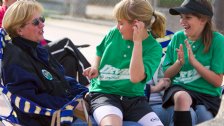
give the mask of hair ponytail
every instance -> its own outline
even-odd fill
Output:
[[[125,19],[129,21],[129,22],[133,22],[136,19],[140,21],[144,22],[146,28],[150,29],[152,30],[152,34],[156,36],[154,37],[163,37],[165,36],[166,20],[165,16],[161,13],[156,11],[155,12],[151,4],[146,0],[122,0],[115,6],[114,11],[114,15],[117,20],[121,19]]]
[[[165,36],[166,26],[166,20],[165,16],[161,13],[157,11],[154,11],[153,14],[154,18],[155,16],[155,21],[152,23],[151,28],[152,32],[156,37],[160,37],[160,38]]]

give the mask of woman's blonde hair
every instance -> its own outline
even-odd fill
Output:
[[[10,6],[9,7],[6,12],[3,18],[2,25],[3,29],[4,28],[11,38],[13,38],[19,36],[17,32],[17,28],[18,29],[25,26],[28,21],[32,18],[33,14],[38,12],[41,13],[43,12],[43,8],[41,4],[34,0],[18,0]]]
[[[122,0],[115,6],[114,11],[114,16],[117,20],[124,19],[128,20],[130,23],[134,21],[136,19],[145,23],[146,28],[151,29],[153,34],[157,37],[164,37],[165,33],[166,24],[166,20],[165,16],[161,13],[157,11],[153,10],[152,6],[151,5],[148,1],[149,0]]]

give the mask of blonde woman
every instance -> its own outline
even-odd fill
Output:
[[[43,39],[44,27],[44,23],[45,21],[42,15],[43,8],[37,1],[33,0],[18,0],[8,8],[4,16],[3,21],[3,27],[12,39],[12,43],[7,43],[4,49],[3,64],[3,81],[8,90],[14,94],[28,99],[34,102],[43,107],[52,109],[56,110],[61,108],[67,103],[72,100],[75,96],[83,91],[87,91],[87,88],[77,83],[75,79],[71,78],[65,77],[62,66],[57,62],[47,50],[40,45],[40,41]],[[15,107],[15,110],[18,116],[19,121],[21,125],[30,126],[50,126],[51,117],[40,115],[30,114],[24,113]]]

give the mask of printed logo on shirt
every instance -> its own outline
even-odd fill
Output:
[[[192,69],[194,70],[184,71],[180,71],[180,76],[175,78],[174,81],[174,82],[179,83],[184,83],[182,84],[190,83],[200,78],[201,76],[197,71],[196,69]],[[208,69],[211,67],[209,66],[204,66]]]
[[[44,69],[43,68],[42,73],[46,79],[51,80],[53,80],[53,78],[51,74],[49,74],[51,73],[46,70]]]
[[[113,67],[110,65],[106,65],[100,70],[100,74],[99,79],[101,80],[105,80],[110,81],[119,80],[130,79],[129,73],[128,71],[130,70],[126,69],[120,69]]]

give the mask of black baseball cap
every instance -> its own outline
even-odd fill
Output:
[[[180,7],[170,8],[169,11],[170,14],[173,15],[187,14],[192,13],[198,13],[212,17],[213,16],[213,12],[211,11],[205,6],[194,0],[185,0]]]

